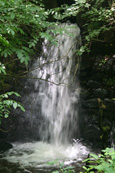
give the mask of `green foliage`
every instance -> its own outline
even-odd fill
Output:
[[[97,44],[103,42],[111,41],[109,37],[105,37],[105,33],[110,32],[108,31],[113,31],[114,21],[114,12],[115,10],[110,7],[109,5],[105,7],[102,6],[103,1],[94,1],[96,2],[92,4],[92,1],[87,1],[89,5],[90,8],[84,9],[84,11],[82,15],[81,15],[83,20],[85,20],[85,24],[83,25],[84,33],[84,41],[85,45],[84,47],[87,52],[90,51],[91,51],[91,44],[92,46],[93,42],[97,42]]]
[[[37,4],[35,3],[38,1],[34,1],[28,2],[30,1],[16,0],[11,0],[9,1],[5,0],[1,0],[0,3],[0,53],[1,57],[7,58],[8,57],[13,57],[13,56],[17,57],[20,61],[22,63],[28,64],[29,59],[30,61],[30,56],[33,52],[33,50],[38,42],[40,38],[44,38],[45,37],[44,32],[48,27],[55,26],[55,23],[51,23],[47,21],[48,15],[49,14],[41,3]],[[50,34],[47,34],[47,39],[51,41],[51,37]]]
[[[64,163],[60,163],[56,161],[51,162],[47,163],[50,165],[58,164],[58,170],[51,172],[54,173],[74,173],[76,172],[72,169],[75,167],[69,167],[71,166],[65,167],[64,168]]]
[[[88,1],[84,0],[75,0],[75,3],[70,6],[66,5],[62,5],[60,9],[58,6],[58,8],[51,10],[51,12],[54,16],[55,19],[62,20],[66,18],[66,19],[70,17],[71,16],[77,16],[82,10],[83,12],[85,8],[89,8],[90,4],[86,2]],[[60,11],[63,11],[63,13],[60,13]]]
[[[84,166],[82,167],[85,169],[85,173],[90,173],[88,172],[94,173],[93,169],[94,171],[94,169],[98,171],[98,172],[109,173],[114,173],[115,171],[115,150],[112,148],[107,148],[104,150],[101,151],[105,154],[100,154],[99,156],[95,154],[90,154],[91,158],[89,158],[83,161],[84,162],[85,162],[89,163],[88,167]]]
[[[4,118],[8,118],[10,113],[11,108],[13,107],[14,109],[19,108],[23,111],[25,111],[24,107],[18,102],[14,100],[9,99],[9,96],[13,95],[17,95],[15,96],[20,97],[20,95],[18,93],[14,92],[8,92],[4,94],[1,94],[0,97],[0,122],[1,124],[1,120]]]
[[[72,16],[78,16],[78,24],[79,22],[79,16],[82,27],[83,32],[84,31],[82,35],[83,39],[83,44],[81,48],[76,52],[78,55],[82,55],[85,52],[90,52],[91,50],[91,46],[93,42],[98,42],[96,43],[103,42],[111,42],[110,37],[105,37],[105,33],[109,32],[109,31],[113,32],[114,30],[115,20],[114,22],[115,8],[111,6],[113,2],[101,0],[102,1],[96,0],[75,0],[75,3],[70,6],[64,5],[60,8],[58,8],[54,10],[52,10],[52,13],[56,19],[61,20],[66,20]],[[61,15],[60,10],[64,12]]]
[[[10,113],[11,108],[13,107],[14,109],[19,108],[23,111],[25,111],[24,107],[18,102],[14,100],[9,99],[9,96],[14,95],[18,97],[20,97],[20,96],[17,92],[13,92],[14,91],[10,92],[6,92],[5,94],[1,94],[0,97],[0,123],[1,125],[1,120],[4,118],[8,118]],[[3,65],[0,61],[0,75],[2,72],[5,76],[6,74],[5,68],[4,63]]]
[[[62,29],[58,28],[56,29],[52,29],[56,24],[56,22],[48,22],[48,16],[51,14],[56,21],[62,21],[66,20],[72,16],[81,16],[81,20],[86,21],[83,25],[84,35],[83,46],[76,53],[81,56],[85,51],[89,53],[91,46],[92,42],[97,41],[105,41],[103,34],[108,31],[113,30],[114,20],[114,15],[115,9],[111,7],[110,1],[106,1],[106,6],[102,4],[105,4],[104,0],[99,1],[99,0],[93,1],[95,0],[75,0],[75,3],[70,6],[66,5],[62,5],[62,6],[57,8],[48,10],[46,11],[42,3],[34,0],[29,1],[17,0],[9,0],[11,1],[4,0],[0,0],[0,17],[1,15],[0,22],[0,55],[5,58],[10,57],[17,57],[21,63],[25,63],[27,65],[31,55],[38,42],[41,38],[45,38],[51,42],[56,45],[56,40],[50,35],[50,31],[54,33],[54,35],[58,33],[63,33]],[[45,32],[47,28],[50,28],[49,31]]]
[[[3,65],[0,61],[0,73],[6,74],[5,68],[4,63]]]

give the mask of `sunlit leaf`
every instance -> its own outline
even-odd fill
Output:
[[[13,108],[16,109],[18,105],[17,102],[14,102],[13,104]]]

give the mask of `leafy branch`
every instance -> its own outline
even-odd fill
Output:
[[[90,172],[94,173],[96,171],[101,172],[110,173],[114,173],[115,171],[115,152],[114,148],[107,148],[101,151],[104,153],[99,155],[99,156],[95,154],[90,154],[91,157],[83,161],[84,162],[88,164],[88,166],[83,166],[83,167],[85,171],[85,173],[89,173]],[[93,171],[94,169],[95,171]]]
[[[18,102],[14,100],[10,99],[9,100],[9,96],[14,95],[18,97],[19,97],[21,96],[17,93],[12,91],[13,92],[6,92],[5,94],[1,94],[0,97],[0,122],[1,124],[1,120],[4,118],[8,118],[10,113],[11,108],[13,107],[14,109],[19,108],[23,111],[25,111],[24,107]]]

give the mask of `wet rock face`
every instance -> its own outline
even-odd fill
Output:
[[[13,148],[12,144],[11,144],[8,142],[4,140],[0,140],[0,152],[4,152],[12,148]]]
[[[83,57],[81,64],[80,77],[81,91],[80,95],[81,99],[80,116],[80,134],[82,138],[96,146],[100,145],[101,147],[105,147],[106,145],[110,145],[113,139],[112,138],[113,135],[115,130],[115,99],[115,80],[114,75],[115,77],[115,72],[114,68],[115,60],[114,56],[110,57],[98,56],[96,57]]]

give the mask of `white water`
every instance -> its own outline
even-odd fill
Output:
[[[87,157],[89,150],[79,142],[75,142],[71,145],[72,144],[64,145],[60,145],[50,144],[43,142],[34,142],[34,143],[16,144],[14,144],[14,148],[9,151],[4,158],[11,162],[15,163],[19,163],[19,164],[24,166],[41,167],[48,166],[48,163],[52,161],[57,161],[57,163],[62,162],[66,164],[68,164],[74,162],[80,161],[85,157]]]
[[[43,129],[41,129],[41,132],[42,140],[48,141],[47,140],[48,137],[51,143],[60,144],[68,143],[69,138],[70,140],[74,129],[77,128],[78,124],[77,123],[77,108],[75,111],[74,106],[74,104],[78,102],[79,96],[79,88],[76,83],[76,89],[73,90],[70,88],[74,86],[68,86],[73,82],[74,82],[73,76],[73,72],[72,68],[75,68],[75,64],[72,63],[75,62],[75,58],[77,58],[75,55],[76,45],[76,41],[80,36],[80,32],[79,28],[75,25],[74,24],[70,30],[70,28],[66,29],[75,36],[71,37],[70,38],[67,34],[61,35],[59,35],[56,37],[58,41],[58,45],[57,47],[51,46],[47,47],[47,43],[46,39],[43,45],[43,55],[41,58],[41,64],[46,63],[47,63],[47,61],[53,61],[55,62],[49,64],[49,63],[44,66],[38,75],[38,77],[42,76],[42,79],[46,79],[51,82],[47,83],[42,82],[39,86],[39,94],[41,101],[41,106],[42,116],[44,116],[47,121],[47,130],[45,130],[43,135]],[[48,57],[45,61],[43,57]],[[61,84],[59,85],[55,85],[57,84]],[[67,25],[64,26],[67,27]],[[38,85],[38,83],[35,84]]]
[[[59,35],[56,37],[58,41],[58,47],[53,46],[49,46],[47,41],[45,40],[43,44],[43,53],[41,57],[36,60],[32,67],[33,71],[28,75],[34,78],[40,78],[44,80],[41,80],[35,80],[34,87],[36,92],[37,89],[37,94],[33,92],[29,94],[29,96],[24,100],[27,101],[29,97],[33,100],[35,107],[39,102],[41,109],[41,113],[44,118],[44,122],[42,122],[39,128],[39,132],[41,137],[41,142],[28,143],[20,144],[14,144],[14,148],[10,150],[5,158],[11,162],[19,163],[28,166],[28,165],[37,166],[42,164],[42,167],[46,163],[53,160],[64,161],[68,161],[66,160],[72,161],[75,159],[76,161],[82,159],[83,156],[88,154],[89,150],[80,143],[75,141],[73,142],[73,137],[76,136],[77,138],[78,130],[78,112],[79,88],[78,81],[74,79],[74,73],[76,69],[76,64],[78,60],[75,54],[76,47],[80,44],[80,31],[77,25],[61,25],[68,28],[67,30],[74,36],[72,37],[68,36],[67,34]],[[51,82],[43,81],[46,80]]]

